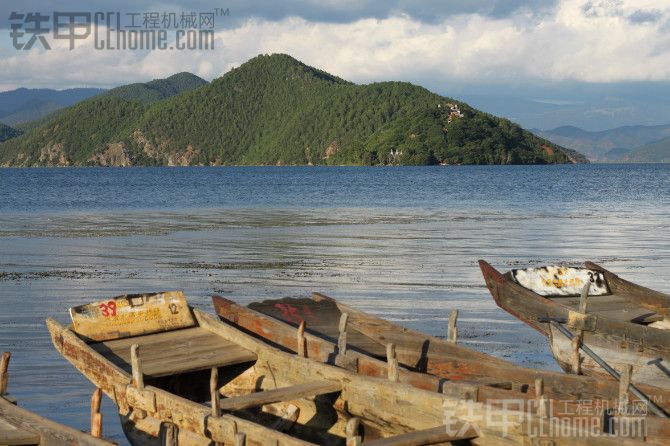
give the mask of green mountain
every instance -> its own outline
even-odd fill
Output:
[[[67,106],[48,101],[34,101],[25,104],[19,109],[8,115],[1,118],[4,123],[19,128],[31,122],[37,121],[50,114]]]
[[[658,141],[641,146],[624,155],[620,160],[624,162],[643,163],[670,163],[670,137]]]
[[[136,83],[118,87],[112,89],[104,92],[103,95],[115,96],[130,101],[140,102],[146,104],[197,88],[208,83],[199,77],[190,73],[182,72],[165,79],[158,79],[145,83]],[[26,121],[15,127],[24,133],[28,132],[45,124],[54,119],[63,111],[63,107],[56,107],[52,112],[44,114],[40,117],[36,119]]]
[[[171,97],[151,102],[106,94],[83,101],[60,113],[52,120],[15,139],[0,144],[0,164],[24,166],[39,165],[208,165],[231,164],[414,164],[510,164],[586,162],[585,158],[536,136],[509,121],[476,110],[464,103],[435,94],[409,83],[391,82],[357,85],[303,64],[287,55],[257,56],[211,83]]]
[[[114,88],[104,93],[104,94],[118,97],[130,101],[136,101],[144,103],[149,103],[164,99],[205,85],[209,82],[191,73],[186,72],[182,72],[163,79],[156,79],[146,83],[135,83]]]
[[[21,133],[20,131],[13,128],[2,123],[0,123],[0,142],[13,138],[20,135]]]

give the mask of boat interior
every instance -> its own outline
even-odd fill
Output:
[[[340,324],[342,312],[335,301],[327,299],[321,300],[316,300],[308,298],[284,298],[248,304],[249,308],[298,327],[303,320],[305,324],[305,330],[309,333],[332,343],[337,344],[340,333]],[[386,359],[386,345],[358,329],[352,317],[347,326],[347,346],[352,350],[384,360]]]
[[[160,325],[130,324],[131,320],[145,320],[154,310],[152,306],[166,307],[166,301],[155,303],[157,295],[133,296],[129,299],[114,298],[118,311],[127,307],[123,302],[133,300],[136,307],[148,306],[144,312],[124,313],[133,315],[122,330],[112,324],[108,327],[98,308],[100,303],[91,304],[89,308],[75,308],[71,313],[73,321],[72,330],[94,350],[134,378],[136,367],[141,367],[142,386],[151,386],[208,407],[212,406],[215,396],[220,410],[238,417],[288,434],[302,440],[325,445],[345,445],[347,437],[347,422],[352,416],[336,404],[343,388],[341,381],[319,377],[306,379],[303,372],[290,369],[295,365],[284,363],[273,364],[273,354],[257,354],[233,341],[236,336],[224,336],[209,326],[200,324],[202,315],[193,314],[180,293],[163,298],[171,301],[174,320],[165,319]],[[388,431],[389,427],[362,419],[356,428],[362,437],[373,440],[393,435],[401,435],[404,429]]]
[[[610,320],[621,322],[628,322],[658,328],[670,328],[670,325],[664,316],[644,306],[628,295],[612,293],[606,278],[602,272],[580,267],[547,266],[543,267],[511,270],[510,275],[514,282],[535,293],[545,298],[553,301],[573,311],[579,311],[582,293],[588,282],[588,312],[600,315]]]

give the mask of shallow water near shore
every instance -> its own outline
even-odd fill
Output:
[[[437,336],[445,336],[450,309],[459,308],[459,343],[526,366],[557,370],[544,338],[496,307],[483,283],[476,261],[482,257],[500,269],[559,262],[574,264],[590,259],[637,283],[670,293],[670,165],[580,165],[576,166],[536,166],[377,168],[266,167],[82,169],[0,169],[0,350],[12,350],[9,389],[24,407],[80,429],[88,429],[90,396],[94,387],[54,351],[43,321],[49,315],[67,324],[69,307],[122,293],[183,289],[194,306],[211,312],[210,296],[216,293],[243,303],[282,296],[306,296],[314,290],[329,294],[361,309]],[[104,435],[121,444],[127,444],[111,401],[104,399]]]

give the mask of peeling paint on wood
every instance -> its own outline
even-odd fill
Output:
[[[551,415],[563,417],[579,416],[581,400],[606,399],[605,405],[615,405],[618,397],[618,384],[614,381],[573,376],[558,373],[526,369],[507,363],[505,367],[495,366],[487,367],[486,362],[479,362],[479,374],[488,374],[489,378],[497,377],[481,384],[449,381],[434,375],[413,372],[401,367],[398,369],[399,381],[421,389],[439,391],[456,398],[474,401],[503,401],[536,399],[535,394],[530,392],[537,378],[542,378],[546,396],[542,400],[543,407],[550,403]],[[296,351],[295,328],[280,320],[258,312],[246,307],[240,306],[229,300],[215,296],[213,302],[218,315],[224,320],[269,341],[272,345],[279,345],[290,351]],[[354,350],[365,350],[365,347],[354,344],[347,354],[358,359],[358,373],[367,376],[386,377],[388,367],[385,362],[360,353]],[[311,348],[318,344],[320,355],[310,358],[323,362],[330,362],[336,350],[337,325],[332,331],[331,342],[321,332],[319,337],[311,334],[308,326],[305,336]],[[286,307],[293,305],[297,308],[310,305],[305,299],[280,299],[282,305]],[[530,384],[521,393],[513,382],[501,383],[508,378],[514,380],[524,379]],[[362,319],[355,310],[337,302],[345,308],[352,321],[360,325]],[[453,367],[444,371],[452,374],[460,361],[458,354],[453,354],[454,358],[449,360]],[[256,308],[275,308],[274,301],[267,301],[262,304],[252,304]],[[465,350],[444,340],[430,339],[436,343],[444,343],[452,349]],[[659,432],[670,429],[670,423],[662,420]],[[311,326],[319,326],[319,330],[327,331],[318,319],[314,319]],[[323,302],[327,297],[319,295],[319,310],[324,309]],[[411,331],[397,327],[396,331],[411,335]],[[319,314],[312,307],[309,312],[318,318]],[[509,383],[509,390],[495,386]],[[327,316],[335,324],[339,318]],[[648,440],[653,443],[653,438],[664,438],[661,434]],[[378,320],[375,327],[385,325]],[[550,402],[548,396],[558,400]],[[377,319],[367,315],[373,320]]]
[[[96,341],[101,341],[193,326],[194,322],[184,295],[180,290],[160,293],[128,295],[119,296],[85,305],[74,307],[69,310],[75,332],[84,338]]]
[[[373,378],[286,352],[196,309],[191,309],[196,327],[252,353],[256,359],[252,364],[221,366],[218,374],[224,384],[219,390],[225,398],[220,404],[244,402],[245,417],[237,416],[236,407],[218,417],[213,416],[208,399],[212,391],[210,365],[203,369],[147,379],[142,389],[132,386],[130,373],[114,365],[106,355],[109,351],[96,351],[80,336],[52,320],[47,322],[55,347],[89,379],[106,393],[113,395],[123,414],[124,429],[134,446],[144,446],[159,439],[165,423],[172,423],[178,431],[178,443],[183,446],[203,446],[212,442],[231,444],[240,441],[240,433],[246,434],[245,445],[283,445],[342,444],[346,437],[345,428],[346,420],[353,416],[361,418],[364,441],[397,436],[398,443],[408,438],[406,434],[416,431],[419,436],[445,424],[445,410],[458,426],[471,425],[483,434],[469,441],[475,445],[515,444],[520,445],[533,444],[532,432],[548,427],[547,421],[525,411],[505,410],[495,406],[453,397],[447,393],[423,390],[401,382],[392,382],[384,378]],[[291,427],[291,436],[272,429],[278,419],[267,425],[265,405],[288,408],[292,405],[299,408],[297,420]],[[607,438],[582,438],[577,433],[566,438],[551,437],[556,444],[585,445],[620,445],[622,440]],[[297,338],[294,330],[288,337],[297,349]],[[188,352],[179,351],[180,361],[188,361]],[[304,382],[319,382],[306,390]],[[260,408],[249,407],[250,402],[264,405]],[[289,400],[275,402],[282,394]],[[387,367],[381,366],[379,371],[385,375]],[[155,336],[170,335],[159,330]],[[311,395],[316,392],[329,392],[324,395]],[[487,421],[504,419],[505,423]],[[310,443],[307,437],[319,439]],[[165,354],[173,353],[167,346]]]

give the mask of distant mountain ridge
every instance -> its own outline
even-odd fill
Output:
[[[54,116],[57,111],[99,94],[115,96],[131,101],[138,101],[144,103],[149,103],[159,100],[205,85],[207,81],[191,73],[183,72],[171,76],[165,79],[157,79],[144,83],[136,83],[113,88],[109,90],[94,88],[78,88],[63,90],[41,89],[30,89],[22,88],[5,92],[0,92],[0,122],[13,126],[24,131],[28,131],[42,124]]]
[[[0,122],[15,127],[28,122],[39,119],[61,108],[69,106],[105,91],[104,89],[96,88],[75,88],[62,90],[44,89],[34,89],[20,88],[15,90],[0,92]]]
[[[670,137],[652,143],[641,146],[621,156],[621,161],[635,163],[670,163]]]
[[[157,79],[144,83],[135,83],[114,88],[107,91],[102,94],[113,96],[130,101],[136,101],[144,103],[149,103],[170,97],[199,87],[208,84],[207,81],[191,73],[185,72],[181,72],[164,79]]]
[[[0,163],[13,166],[90,165],[120,165],[319,164],[514,164],[586,162],[585,158],[526,131],[510,121],[481,112],[461,102],[432,93],[421,87],[401,82],[385,82],[357,85],[302,63],[287,55],[279,54],[254,58],[209,84],[202,84],[166,98],[161,98],[163,82],[126,86],[86,100],[57,114],[54,118],[21,136],[0,144]],[[194,76],[180,73],[165,80],[191,86]]]
[[[576,150],[585,155],[592,161],[605,162],[625,162],[629,159],[628,155],[638,148],[661,140],[670,137],[670,124],[666,125],[646,126],[625,126],[603,131],[588,131],[572,126],[565,126],[550,130],[544,130],[532,129],[534,133],[562,146]]]

